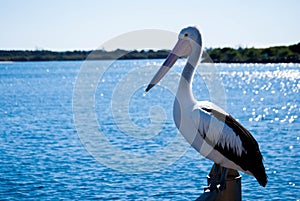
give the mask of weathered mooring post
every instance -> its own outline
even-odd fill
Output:
[[[241,187],[241,175],[239,175],[238,171],[230,169],[228,169],[226,180],[226,186],[225,190],[221,191],[220,192],[216,190],[211,192],[204,192],[201,196],[196,199],[196,201],[240,201],[242,200]],[[214,166],[213,166],[208,176],[207,175],[207,180],[208,186],[210,183],[210,179],[212,175]],[[218,178],[222,177],[221,176],[221,172],[222,168],[221,167],[218,173]]]

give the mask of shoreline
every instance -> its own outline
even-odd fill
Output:
[[[118,49],[114,51],[97,50],[91,51],[81,51],[77,50],[71,51],[61,51],[63,52],[46,50],[0,50],[0,62],[15,62],[20,61],[24,62],[29,61],[73,61],[96,60],[118,60],[141,59],[163,59],[167,57],[170,51],[170,50],[143,50],[139,51],[135,50],[131,51]],[[300,63],[300,43],[288,46],[278,46],[266,48],[240,48],[236,49],[232,48],[208,48],[204,50],[206,53],[214,63]]]

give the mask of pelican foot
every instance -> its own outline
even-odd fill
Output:
[[[218,185],[218,189],[220,192],[226,189],[226,181],[225,180],[221,180],[219,184]]]
[[[224,181],[218,181],[220,182],[210,184],[209,186],[204,187],[204,192],[211,192],[215,191],[220,192],[226,189],[226,182]]]

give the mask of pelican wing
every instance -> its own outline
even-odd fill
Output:
[[[199,102],[197,112],[199,114],[197,118],[194,118],[195,123],[198,128],[198,131],[207,143],[211,145],[214,149],[218,151],[227,158],[232,161],[239,166],[246,172],[248,171],[255,176],[259,183],[263,186],[265,186],[267,182],[267,177],[264,166],[262,162],[263,158],[261,153],[257,142],[248,130],[245,128],[230,115],[222,109],[214,104],[209,102]]]

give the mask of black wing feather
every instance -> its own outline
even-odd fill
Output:
[[[202,109],[212,115],[220,121],[224,122],[227,126],[231,128],[237,136],[239,136],[242,142],[243,149],[241,157],[235,154],[232,154],[234,150],[230,150],[226,145],[223,149],[222,145],[216,144],[214,148],[241,167],[244,171],[250,171],[258,181],[261,186],[266,186],[267,181],[267,177],[264,166],[262,161],[263,159],[262,155],[259,149],[259,146],[257,142],[248,130],[245,128],[230,115],[224,114],[218,111],[211,108],[207,108],[203,107]]]

